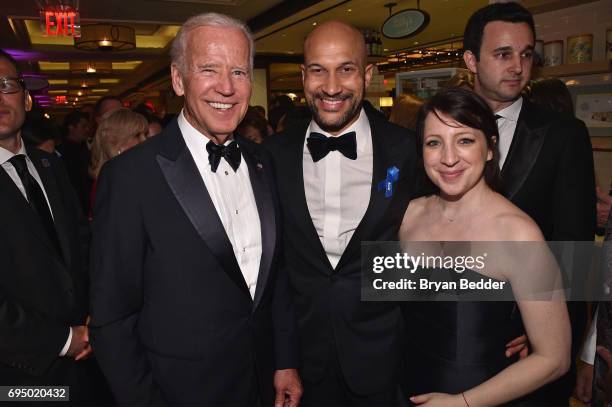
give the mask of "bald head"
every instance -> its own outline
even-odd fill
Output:
[[[362,65],[366,66],[367,54],[365,40],[363,34],[356,28],[346,23],[339,21],[330,21],[322,24],[312,31],[306,38],[304,44],[304,59],[307,60],[313,49],[324,44],[330,47],[348,47],[353,49],[356,55],[360,56]]]
[[[321,25],[311,32],[304,42],[304,64],[301,66],[305,97],[312,113],[314,121],[325,131],[334,136],[341,134],[356,121],[359,117],[366,88],[370,81],[372,73],[372,65],[368,65],[364,39],[361,33],[353,27],[342,22],[332,21]]]

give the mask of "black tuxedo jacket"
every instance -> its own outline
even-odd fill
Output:
[[[587,129],[582,121],[550,112],[524,100],[511,146],[501,174],[504,186],[504,195],[535,220],[547,241],[593,241],[596,225],[596,201],[593,157],[591,144]],[[566,405],[575,383],[575,358],[582,344],[587,315],[585,303],[567,303],[572,325],[572,368],[568,374],[528,397],[536,405]]]
[[[504,185],[504,195],[535,220],[548,241],[593,241],[596,223],[596,205],[593,156],[589,135],[583,122],[572,117],[565,117],[545,110],[524,99],[511,146],[501,174]]]
[[[277,219],[277,199],[269,159],[250,142],[238,139],[243,158],[241,165],[247,165],[261,223],[262,254],[255,298],[251,297],[223,226],[175,119],[162,134],[112,160],[105,165],[99,178],[94,216],[94,235],[91,268],[92,341],[100,364],[120,404],[143,405],[165,403],[172,405],[241,406],[252,405],[259,396],[266,406],[273,401],[273,373],[275,369],[297,368],[295,348],[292,344],[295,324],[289,300],[286,278],[277,272],[277,245],[280,225]]]
[[[61,249],[61,255],[55,248],[44,228],[27,201],[4,169],[0,169],[0,257],[1,270],[0,275],[0,383],[4,385],[13,384],[48,385],[71,384],[69,376],[74,363],[71,359],[58,357],[68,338],[70,325],[84,325],[87,313],[85,254],[87,250],[85,237],[87,225],[80,210],[80,206],[64,168],[57,157],[36,149],[28,149],[28,155],[39,173],[50,204]]]
[[[378,393],[398,383],[398,372],[405,349],[403,319],[397,303],[361,302],[361,266],[360,257],[362,241],[395,241],[406,208],[413,191],[416,163],[415,141],[411,132],[390,123],[378,112],[369,106],[365,106],[371,129],[373,146],[373,180],[367,210],[335,269],[331,266],[311,219],[305,195],[302,162],[304,144],[308,122],[270,139],[267,145],[273,157],[283,216],[284,267],[288,274],[294,296],[299,335],[302,377],[313,382],[323,377],[327,364],[334,363],[329,356],[331,346],[335,346],[342,372],[352,391],[364,395]],[[401,170],[392,198],[386,198],[384,192],[378,190],[378,183],[386,178],[387,169],[394,166]]]

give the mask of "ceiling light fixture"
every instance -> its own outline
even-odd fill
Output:
[[[135,32],[134,28],[129,26],[110,24],[91,24],[81,26],[81,37],[74,39],[76,48],[91,51],[106,51],[129,50],[134,49],[136,45]]]

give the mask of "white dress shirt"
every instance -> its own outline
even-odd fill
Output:
[[[42,189],[44,195],[52,217],[53,217],[53,212],[48,199],[47,194],[39,174],[34,165],[28,156],[23,142],[20,139],[20,148],[17,154],[14,153],[4,148],[0,147],[0,160],[1,166],[13,181],[24,197],[27,201],[27,195],[23,184],[14,166],[9,161],[14,155],[23,154],[26,158],[26,164],[29,172]],[[69,326],[69,334],[66,342],[59,355],[60,356],[65,356],[69,348],[72,337],[72,330]]]
[[[314,225],[332,267],[336,267],[354,232],[364,216],[369,203],[372,183],[373,163],[372,137],[369,122],[363,108],[357,121],[344,132],[356,131],[357,159],[353,160],[347,158],[338,151],[332,151],[318,162],[314,163],[307,147],[307,138],[311,132],[317,132],[329,137],[334,137],[324,131],[312,120],[307,130],[303,158],[303,170],[305,194],[309,211]]]
[[[216,172],[212,171],[208,158],[206,146],[210,139],[193,127],[186,119],[182,110],[178,120],[178,124],[187,146],[194,160],[227,235],[232,245],[235,256],[252,298],[254,299],[262,252],[262,244],[260,220],[247,166],[243,155],[236,173],[223,157],[220,162]],[[228,145],[232,140],[228,139],[224,145]]]
[[[513,139],[523,102],[522,96],[520,97],[509,106],[495,113],[496,114],[503,117],[497,119],[497,122],[500,139],[498,143],[500,155],[499,165],[502,169],[506,159]]]

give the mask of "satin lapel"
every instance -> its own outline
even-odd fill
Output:
[[[28,149],[28,154],[40,176],[52,210],[54,223],[56,231],[60,244],[64,261],[69,269],[71,262],[70,246],[68,237],[66,213],[63,198],[59,189],[55,173],[51,167],[51,163],[47,158],[42,158],[34,151]]]
[[[255,310],[261,299],[269,277],[271,264],[274,254],[276,243],[276,224],[274,204],[271,191],[271,186],[265,172],[271,170],[266,168],[258,156],[251,154],[247,148],[241,148],[242,156],[248,167],[251,184],[259,216],[261,232],[262,246],[262,252],[256,289],[253,310]],[[238,144],[242,146],[238,139]]]
[[[547,129],[547,125],[539,126],[530,126],[531,119],[532,121],[528,102],[523,102],[525,103],[520,114],[510,150],[501,173],[504,186],[504,194],[510,201],[520,189],[530,173],[535,163],[544,142]]]
[[[36,215],[32,210],[27,201],[13,181],[3,169],[0,169],[0,191],[2,191],[2,199],[13,209],[8,213],[12,213],[15,218],[22,222],[24,227],[29,228],[36,237],[41,240],[43,244],[47,246],[49,252],[54,259],[64,268],[65,264],[59,257],[56,249],[49,238],[40,221],[36,220]]]
[[[386,179],[387,175],[387,169],[394,166],[400,169],[399,180],[393,185],[396,187],[402,183],[401,179],[407,175],[402,172],[402,167],[407,157],[407,153],[408,149],[400,148],[402,146],[389,145],[388,139],[389,135],[385,134],[385,124],[378,118],[371,114],[368,114],[372,137],[373,161],[372,183],[371,187],[369,205],[362,219],[350,240],[336,268],[339,271],[345,264],[356,256],[360,256],[361,242],[368,239],[372,234],[375,227],[380,224],[382,218],[385,214],[390,203],[393,197],[386,198],[384,190],[378,190],[378,184]]]
[[[158,155],[156,159],[167,182],[180,205],[199,235],[214,255],[223,269],[245,295],[251,298],[249,291],[234,254],[232,246],[191,154],[186,146],[176,123],[174,123],[175,131],[168,134],[169,142],[175,144],[167,156],[163,153]]]
[[[285,203],[283,206],[283,212],[290,212],[297,225],[297,227],[294,233],[302,232],[305,239],[305,244],[309,245],[314,252],[316,257],[320,259],[325,269],[331,271],[333,268],[328,258],[312,220],[308,207],[306,196],[303,169],[303,153],[304,145],[308,123],[305,127],[301,127],[293,133],[284,135],[291,138],[288,148],[276,159],[283,163],[276,169],[279,182],[289,183],[285,189],[292,191],[281,198]]]

